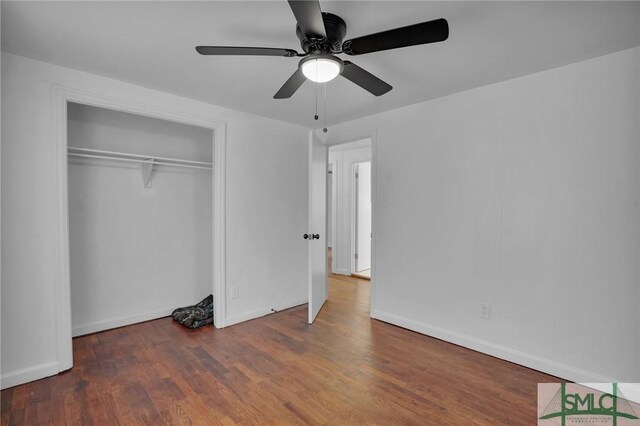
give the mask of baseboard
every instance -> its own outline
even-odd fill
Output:
[[[620,388],[623,392],[624,397],[628,400],[640,404],[640,383],[625,383],[620,386]]]
[[[582,383],[596,382],[605,383],[617,382],[615,379],[580,369],[574,367],[510,348],[492,343],[487,341],[434,326],[400,317],[377,310],[371,313],[371,317],[385,322],[461,346],[499,358],[555,376],[570,381]]]
[[[47,377],[55,375],[59,373],[59,366],[57,362],[50,362],[4,374],[1,375],[0,380],[0,389],[5,389],[22,384]]]
[[[335,269],[337,270],[333,271],[334,274],[343,275],[351,276],[351,272],[347,270],[341,269]]]
[[[640,404],[640,383],[629,383],[619,382],[618,385],[618,395],[625,398],[628,401]],[[590,388],[597,390],[601,392],[610,393],[612,392],[612,387],[611,383],[580,383],[583,385]]]
[[[273,310],[280,311],[292,308],[298,306],[303,305],[308,303],[308,298],[300,298],[302,299],[297,299],[278,304],[277,306],[261,308],[256,310],[251,311],[246,313],[231,317],[226,319],[224,323],[221,327],[226,327],[247,321],[265,316],[274,313]]]
[[[189,302],[184,304],[178,304],[174,306],[133,315],[113,318],[96,322],[75,326],[72,329],[72,337],[76,337],[88,334],[142,322],[169,316],[177,306],[189,306]]]
[[[357,272],[355,272],[351,274],[354,278],[355,277],[366,280],[371,280],[371,277],[366,275],[363,275]]]

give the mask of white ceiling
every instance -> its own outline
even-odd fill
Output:
[[[314,119],[315,84],[307,81],[290,100],[273,100],[273,95],[297,67],[297,58],[267,57],[208,57],[197,55],[195,45],[230,45],[293,48],[300,51],[293,15],[286,1],[140,2],[20,2],[2,1],[2,49],[15,54],[94,73],[216,104],[310,127],[318,127]],[[346,21],[349,38],[442,17],[449,21],[450,37],[445,42],[347,58],[391,84],[395,88],[386,95],[375,97],[341,77],[328,84],[328,123],[332,124],[606,54],[640,45],[640,2],[479,2],[321,1],[322,10],[339,15]]]

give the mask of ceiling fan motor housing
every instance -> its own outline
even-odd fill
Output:
[[[299,26],[296,26],[296,35],[300,40],[303,51],[307,53],[333,53],[342,51],[342,42],[346,34],[346,24],[344,20],[338,16],[330,13],[323,12],[322,15],[327,37],[314,37],[303,34]]]

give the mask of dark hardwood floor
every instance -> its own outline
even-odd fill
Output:
[[[481,425],[515,424],[530,425],[536,423],[536,387],[538,382],[558,382],[557,378],[369,318],[369,280],[332,275],[330,279],[330,297],[313,326],[306,325],[307,305],[220,330],[209,327],[191,331],[166,318],[73,339],[75,368],[60,375],[2,391],[2,425],[25,424],[81,425],[190,424],[196,425],[233,424],[287,425],[292,424],[344,424]]]

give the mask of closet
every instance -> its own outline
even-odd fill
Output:
[[[166,316],[177,307],[194,304],[213,292],[212,218],[212,130],[133,114],[69,102],[67,111],[68,163],[68,192],[71,310],[72,336],[77,336]]]

